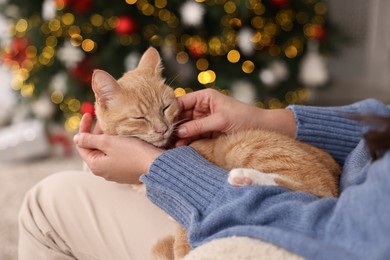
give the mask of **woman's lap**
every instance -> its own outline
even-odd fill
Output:
[[[110,182],[86,172],[63,172],[50,176],[32,188],[26,196],[19,217],[19,259],[129,259],[148,259],[151,248],[158,239],[174,233],[175,225],[164,212],[151,203],[146,197],[138,193],[128,185]]]

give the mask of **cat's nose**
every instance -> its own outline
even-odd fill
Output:
[[[163,135],[167,132],[168,129],[167,126],[163,126],[159,128],[158,128],[154,131],[157,131],[155,132],[160,134]]]

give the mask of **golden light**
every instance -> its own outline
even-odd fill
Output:
[[[75,19],[74,15],[70,13],[65,13],[61,18],[63,24],[68,26],[73,24]]]
[[[284,106],[283,104],[279,99],[275,98],[271,98],[268,102],[268,106],[270,109],[274,109],[283,108]]]
[[[203,71],[198,74],[198,80],[200,83],[204,85],[209,84],[215,82],[216,78],[216,76],[215,72],[211,70],[206,70],[208,71]]]
[[[252,40],[253,43],[257,43],[261,42],[262,36],[263,35],[259,32],[256,32],[253,36],[251,40]]]
[[[49,64],[51,61],[51,59],[46,57],[45,55],[41,54],[38,59],[39,63],[43,65],[49,65]]]
[[[158,17],[159,15],[160,20],[165,21],[169,21],[171,17],[171,12],[165,9],[160,10],[158,13]]]
[[[167,0],[155,0],[155,5],[156,7],[161,9],[165,7],[166,7],[167,3]]]
[[[81,114],[77,113],[76,113],[70,117],[66,120],[64,125],[66,130],[69,132],[72,132],[78,129],[81,119]]]
[[[24,80],[18,75],[14,76],[16,77],[13,77],[11,84],[12,89],[16,91],[20,90],[22,88]]]
[[[206,70],[208,68],[209,64],[209,63],[205,58],[201,58],[197,60],[196,65],[197,69],[201,71]]]
[[[42,33],[46,35],[51,33],[50,29],[49,28],[47,23],[43,23],[41,26],[41,29]]]
[[[260,3],[256,3],[253,8],[254,13],[257,15],[263,15],[265,11],[266,10],[264,5],[259,2]]]
[[[31,97],[33,94],[35,87],[33,84],[25,84],[27,85],[23,85],[20,91],[21,91],[21,95],[24,97]]]
[[[26,53],[26,57],[28,58],[32,58],[36,57],[37,53],[37,48],[35,46],[31,45],[27,47],[25,53]]]
[[[327,12],[328,8],[326,4],[324,3],[318,2],[320,3],[315,4],[314,9],[317,15],[325,15]]]
[[[156,34],[152,36],[151,36],[149,40],[152,45],[156,46],[160,46],[161,40],[160,36]]]
[[[89,39],[85,39],[82,43],[81,45],[83,50],[86,52],[91,52],[95,50],[96,48],[96,44],[93,40]]]
[[[230,27],[241,27],[242,25],[242,21],[240,19],[236,18],[231,18],[233,19],[230,19],[228,23],[229,23]]]
[[[137,3],[137,0],[126,0],[126,3],[131,5]]]
[[[51,21],[50,19],[48,26],[51,31],[54,32],[58,31],[61,27],[61,24],[59,20],[57,19],[52,19]]]
[[[53,91],[50,98],[51,98],[51,101],[55,104],[59,104],[64,100],[64,96],[62,92],[58,91]]]
[[[291,59],[296,57],[298,53],[298,51],[296,47],[292,45],[288,46],[284,51],[284,52],[286,56],[287,57]]]
[[[79,111],[79,110],[81,106],[80,101],[76,99],[71,99],[70,101],[69,99],[68,106],[70,111],[75,112]]]
[[[21,19],[16,23],[15,28],[16,32],[20,33],[24,33],[28,28],[28,24],[27,20],[23,19]]]
[[[189,58],[188,54],[186,52],[182,51],[180,52],[176,55],[176,59],[179,64],[184,64],[188,62]]]
[[[297,94],[293,91],[290,91],[285,94],[285,99],[288,104],[296,104],[298,102],[298,98]]]
[[[224,8],[225,12],[229,14],[231,14],[235,12],[237,8],[236,4],[232,1],[229,1],[225,3]]]
[[[23,68],[24,68],[29,71],[30,71],[34,68],[34,64],[31,60],[27,59],[23,61],[21,65],[22,67]]]
[[[65,0],[56,0],[56,6],[57,10],[62,10],[65,6]]]
[[[83,41],[83,37],[79,34],[73,34],[71,37],[70,42],[72,45],[76,47],[81,45],[82,41]]]
[[[150,4],[146,3],[147,4],[142,5],[141,10],[144,15],[149,16],[153,15],[153,14],[155,10],[154,6]]]
[[[51,36],[47,37],[45,42],[47,46],[54,47],[57,45],[57,38],[54,36]]]
[[[69,37],[70,36],[77,34],[80,34],[81,32],[81,31],[80,27],[76,26],[71,26],[68,30]]]
[[[260,29],[264,27],[264,18],[263,18],[259,16],[256,16],[252,18],[251,21],[252,26],[257,29]]]
[[[227,57],[228,61],[232,63],[237,63],[240,59],[240,53],[236,50],[232,50],[228,52]]]
[[[112,30],[113,29],[117,26],[118,22],[118,18],[114,16],[109,18],[105,21],[104,26],[104,28],[108,30]]]
[[[253,72],[255,68],[255,66],[253,62],[249,60],[247,60],[242,64],[242,68],[243,72],[244,72],[248,74]]]
[[[166,36],[164,40],[165,44],[167,45],[174,46],[176,43],[177,39],[175,35],[174,34],[170,34]]]
[[[102,16],[98,14],[95,14],[91,16],[90,21],[90,22],[93,26],[98,27],[102,26],[104,22],[104,20],[103,16]]]
[[[212,37],[208,43],[209,48],[213,50],[218,50],[220,49],[222,45],[221,40],[217,37]]]
[[[41,55],[45,58],[47,59],[51,59],[54,55],[55,51],[53,47],[47,46],[45,47],[44,47]]]
[[[185,89],[178,87],[180,88],[177,88],[174,90],[176,98],[177,97],[179,97],[185,95],[186,93]]]

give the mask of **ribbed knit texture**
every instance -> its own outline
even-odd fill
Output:
[[[386,114],[386,107],[374,99],[370,99],[347,106],[335,107],[326,107],[296,106],[290,106],[286,108],[293,110],[295,116],[297,127],[296,139],[297,139],[314,145],[327,151],[341,164],[343,164],[347,155],[353,150],[361,138],[364,130],[361,123],[355,120],[350,119],[350,115],[356,115],[363,111],[365,115],[378,114]]]
[[[226,183],[227,175],[226,171],[211,164],[201,156],[191,147],[180,147],[173,150],[168,151],[156,159],[146,176],[141,177],[141,181],[146,185],[149,198],[156,204],[161,206],[166,212],[172,212],[171,216],[184,225],[187,226],[192,219],[198,217],[195,215],[198,210],[204,210],[216,196],[220,189],[220,187]],[[166,189],[160,190],[162,184],[167,184]],[[168,199],[170,203],[166,203]]]
[[[341,161],[345,162],[342,178],[342,192],[339,198],[319,199],[309,194],[294,192],[282,187],[274,186],[232,187],[227,182],[226,171],[212,165],[204,159],[191,147],[181,147],[163,153],[153,164],[148,174],[141,178],[146,185],[149,198],[187,228],[191,245],[195,247],[213,239],[231,236],[246,236],[268,241],[309,259],[390,259],[390,151],[374,163],[370,162],[369,154],[363,141],[354,143],[350,136],[360,135],[363,130],[357,125],[348,121],[344,135],[342,130],[345,118],[337,119],[337,113],[344,112],[344,108],[336,108],[316,109],[312,107],[293,106],[298,126],[297,136],[304,140],[317,141],[320,147],[324,145],[317,140],[335,136],[356,148],[348,155],[339,156]],[[347,111],[358,111],[369,114],[375,112],[390,116],[390,108],[375,101],[370,100],[347,107]],[[326,127],[333,123],[337,126],[324,131],[317,127],[319,123]],[[330,152],[342,150],[335,142]],[[316,134],[312,135],[305,127],[312,126]],[[314,114],[322,119],[316,125]]]

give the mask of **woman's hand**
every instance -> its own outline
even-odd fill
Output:
[[[138,184],[140,175],[147,173],[152,163],[163,151],[145,142],[138,139],[125,137],[108,135],[102,134],[98,124],[91,134],[92,122],[92,116],[86,113],[81,120],[79,133],[73,138],[81,158],[86,162],[90,169],[95,175],[103,177],[107,180],[121,183]]]
[[[182,110],[180,120],[186,121],[178,127],[178,137],[180,138],[176,144],[178,146],[187,144],[194,140],[205,136],[210,137],[224,133],[229,133],[241,130],[256,128],[262,128],[276,131],[291,136],[295,136],[295,123],[293,114],[290,110],[280,109],[271,110],[263,109],[250,105],[241,102],[212,89],[207,89],[187,94],[178,98],[179,104]]]

